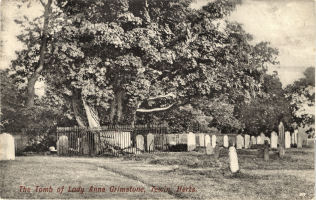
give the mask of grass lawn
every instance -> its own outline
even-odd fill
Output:
[[[216,161],[214,156],[196,152],[183,152],[147,154],[138,155],[134,157],[114,158],[85,158],[46,156],[31,156],[17,157],[15,161],[0,161],[1,177],[0,198],[95,198],[134,199],[145,198],[176,199],[180,198],[195,199],[294,199],[312,199],[314,195],[314,149],[291,149],[286,151],[286,156],[280,160],[275,152],[271,152],[269,161],[265,162],[257,150],[238,150],[238,155],[241,172],[235,175],[229,173],[228,150],[222,149],[218,160]],[[36,192],[36,186],[53,188],[53,192]],[[118,187],[124,188],[137,187],[139,191],[131,192],[126,189],[117,192]],[[30,192],[20,191],[21,185],[30,188]],[[97,192],[88,192],[91,186],[101,189]],[[68,192],[70,186],[70,190],[80,187],[77,192]],[[63,192],[58,194],[57,189],[64,186]]]

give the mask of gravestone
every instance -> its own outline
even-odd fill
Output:
[[[223,138],[223,146],[227,148],[228,148],[229,144],[228,136],[226,135],[224,135]]]
[[[250,146],[250,135],[246,134],[244,137],[244,141],[245,145],[244,144],[245,149],[248,149]]]
[[[57,142],[57,151],[58,155],[67,155],[68,153],[69,146],[68,143],[68,137],[64,135],[63,135],[61,136],[60,136]]]
[[[265,145],[263,151],[263,155],[264,161],[268,161],[269,159],[269,145],[266,139],[264,145]]]
[[[235,173],[239,171],[239,167],[237,153],[235,147],[231,146],[230,148],[229,146],[229,155],[230,169],[232,173]]]
[[[281,121],[278,127],[279,133],[279,157],[282,158],[284,157],[285,153],[285,137],[284,126],[282,122]]]
[[[271,148],[276,149],[277,149],[278,142],[278,138],[277,133],[273,131],[271,134],[270,145]]]
[[[244,138],[243,139],[242,135],[238,134],[236,137],[236,149],[242,149],[243,145],[242,145]]]
[[[176,134],[168,134],[166,135],[167,139],[167,144],[170,145],[176,145]]]
[[[197,134],[196,135],[196,140],[197,144],[196,145],[198,146],[205,147],[205,134],[201,133]]]
[[[216,146],[216,135],[212,135],[212,141],[211,139],[212,145],[212,147],[215,148]]]
[[[298,145],[297,144],[298,134],[298,130],[296,130],[298,129],[294,130],[294,144]]]
[[[142,151],[144,150],[144,137],[141,135],[137,135],[136,138],[136,148]]]
[[[298,130],[297,139],[297,148],[302,148],[303,143],[303,139],[305,132],[305,130],[304,129],[300,127]]]
[[[256,142],[258,145],[263,144],[263,142],[261,136],[257,136],[256,141]]]
[[[256,143],[257,145],[256,138],[255,136],[251,136],[251,145],[256,145]]]
[[[205,136],[205,142],[206,148],[208,144],[211,144],[211,138],[207,133]]]
[[[14,137],[12,135],[5,133],[1,134],[0,135],[0,160],[15,160],[15,146]]]
[[[287,131],[285,133],[285,148],[290,148],[291,146],[291,138],[290,133],[291,132]]]
[[[279,139],[278,137],[279,141],[279,145],[283,147],[285,147],[285,137],[284,126],[282,122],[281,121],[278,127],[279,133]]]
[[[196,140],[195,135],[191,132],[190,131],[188,135],[187,133],[187,145],[188,151],[191,151],[195,149],[196,147]]]
[[[146,137],[147,137],[147,142],[146,149],[149,153],[150,152],[154,151],[154,135],[152,133],[148,133]]]
[[[261,131],[260,135],[262,142],[263,145],[264,143],[264,141],[266,137],[264,133],[262,132]]]
[[[294,133],[295,132],[291,133],[291,145],[294,145],[295,144],[295,140],[294,137],[295,137]]]
[[[206,147],[206,154],[208,155],[212,155],[214,152],[214,148],[213,148],[211,143],[208,143]]]

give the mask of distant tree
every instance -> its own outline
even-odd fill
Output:
[[[304,78],[302,78],[296,81],[292,84],[286,87],[287,97],[291,103],[291,110],[294,121],[299,126],[308,126],[315,123],[315,67],[308,67],[304,72]]]
[[[270,75],[266,74],[263,79],[264,81],[262,87],[263,95],[257,97],[252,99],[250,103],[244,103],[238,110],[239,118],[245,127],[244,132],[253,135],[257,135],[263,132],[269,134],[273,131],[276,131],[278,126],[279,122],[282,121],[286,127],[290,127],[291,120],[290,103],[286,98],[282,85],[277,75],[278,74]]]

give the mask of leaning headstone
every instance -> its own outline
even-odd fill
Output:
[[[302,148],[303,143],[303,139],[305,132],[303,128],[299,128],[298,130],[297,139],[297,148]]]
[[[144,150],[144,137],[141,135],[137,135],[136,138],[136,148],[142,151]]]
[[[277,149],[278,142],[278,138],[277,133],[273,131],[271,134],[270,145],[271,148],[276,149]]]
[[[190,151],[194,150],[196,147],[196,139],[195,135],[191,132],[188,134],[187,135],[187,147],[188,149],[186,150]]]
[[[215,148],[216,146],[216,135],[212,135],[212,141],[211,139],[212,145],[212,147]]]
[[[14,137],[12,135],[5,133],[1,134],[0,135],[0,160],[15,160],[15,146]]]
[[[227,148],[228,148],[229,144],[228,137],[229,136],[225,135],[223,137],[223,146]]]
[[[57,151],[58,155],[67,155],[68,153],[69,146],[68,143],[68,137],[64,135],[62,136],[60,136],[57,142]]]
[[[230,165],[230,169],[232,173],[235,173],[239,171],[239,167],[237,153],[235,147],[231,146],[230,148],[229,146],[229,157]]]
[[[243,145],[242,145],[244,138],[243,139],[242,135],[238,134],[236,137],[236,149],[242,149]]]
[[[208,144],[211,144],[211,138],[207,133],[205,136],[205,146],[207,147]]]
[[[291,146],[291,138],[290,133],[291,132],[287,131],[285,133],[285,148],[290,148]]]
[[[251,136],[251,145],[256,145],[256,143],[257,145],[256,138],[255,136]]]
[[[152,133],[148,133],[146,137],[147,137],[147,141],[146,150],[147,152],[151,152],[154,151],[154,135]]]
[[[213,148],[211,143],[208,143],[206,147],[206,154],[208,155],[212,155],[214,152],[214,148]]]
[[[261,136],[257,136],[256,143],[259,144],[263,144],[263,142]]]
[[[250,135],[246,134],[244,137],[244,145],[245,149],[248,149],[250,146]]]

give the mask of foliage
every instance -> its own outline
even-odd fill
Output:
[[[236,118],[235,105],[249,101],[256,96],[263,95],[262,78],[268,65],[276,63],[277,50],[270,47],[268,42],[253,44],[251,35],[245,32],[240,24],[225,20],[226,16],[234,9],[238,1],[228,0],[219,0],[213,1],[199,10],[190,9],[191,0],[159,0],[155,1],[123,0],[116,1],[110,0],[97,0],[93,1],[75,0],[58,0],[53,10],[48,26],[48,36],[47,49],[44,62],[45,70],[42,75],[54,94],[66,104],[67,109],[71,109],[70,115],[74,116],[79,124],[79,115],[83,115],[82,110],[86,110],[86,115],[80,118],[84,120],[90,119],[87,113],[86,104],[95,110],[101,120],[93,118],[104,123],[123,123],[136,121],[136,116],[143,122],[141,115],[148,116],[161,121],[171,119],[170,123],[177,127],[181,120],[190,119],[195,122],[228,130],[241,129],[242,125]],[[20,39],[27,45],[27,49],[18,52],[18,58],[13,63],[13,70],[22,77],[27,77],[34,68],[32,63],[38,60],[39,45],[37,43],[40,31],[35,19],[34,23],[21,22],[25,27],[26,33],[21,34]],[[166,112],[164,114],[153,112],[141,114],[157,107]],[[179,122],[171,121],[179,117]],[[79,108],[77,112],[73,108]]]
[[[290,85],[286,87],[287,97],[291,103],[291,110],[294,121],[298,126],[307,126],[315,123],[315,67],[308,67],[304,72],[304,78],[302,78]]]
[[[282,85],[279,79],[276,74],[272,75],[264,75],[264,82],[262,88],[265,94],[264,96],[258,97],[254,99],[249,103],[243,104],[239,109],[239,115],[241,122],[245,124],[245,132],[252,135],[258,135],[263,131],[267,136],[273,131],[277,131],[277,128],[280,121],[282,121],[286,128],[290,128],[291,119],[290,106],[290,102],[286,99],[285,95],[285,91],[283,90]]]

